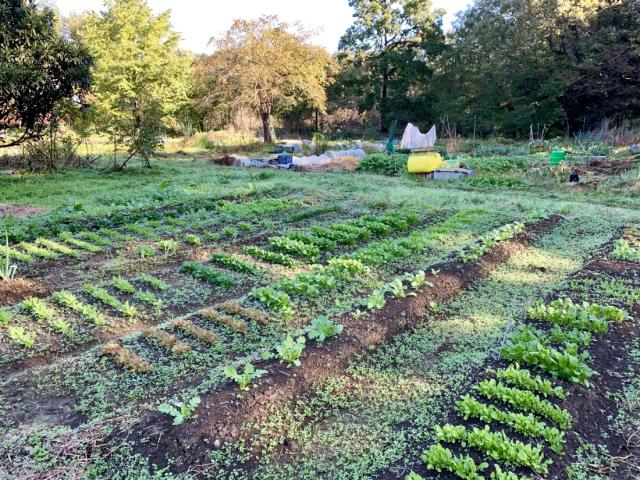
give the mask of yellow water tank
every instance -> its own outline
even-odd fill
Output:
[[[433,150],[428,151],[413,151],[408,158],[407,166],[409,173],[431,173],[442,166],[442,158],[438,152]]]

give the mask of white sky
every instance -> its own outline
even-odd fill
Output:
[[[182,47],[197,53],[208,51],[207,44],[210,38],[224,33],[231,25],[232,21],[237,18],[256,18],[262,15],[274,14],[288,23],[301,22],[305,28],[318,32],[314,41],[332,53],[336,51],[339,39],[352,22],[352,11],[348,5],[348,0],[322,0],[313,2],[306,0],[181,0],[177,2],[170,0],[147,0],[155,12],[171,10],[172,27],[182,35]],[[100,10],[103,6],[102,0],[43,0],[57,7],[63,16],[73,12],[79,13],[86,10]],[[446,9],[445,28],[449,28],[455,14],[467,6],[472,0],[432,0],[434,7]]]

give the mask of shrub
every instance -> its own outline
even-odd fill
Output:
[[[368,155],[363,159],[360,162],[357,169],[362,172],[392,175],[396,175],[407,172],[407,167],[408,155],[404,154],[396,154],[388,155],[385,153],[373,153]]]

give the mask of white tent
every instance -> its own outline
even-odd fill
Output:
[[[426,134],[422,134],[417,127],[410,123],[406,126],[401,142],[401,148],[410,149],[430,148],[434,146],[436,141],[436,129],[435,124]]]

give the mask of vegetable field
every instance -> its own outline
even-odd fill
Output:
[[[485,192],[368,174],[316,174],[224,168],[198,162],[167,163],[142,177],[80,171],[59,175],[8,178],[0,181],[7,202],[52,208],[39,216],[7,219],[8,242],[0,244],[0,254],[17,267],[16,279],[0,281],[0,478],[41,479],[432,479],[599,479],[640,477],[638,430],[640,426],[640,215],[635,207],[612,207],[565,194],[549,195],[518,191]]]

